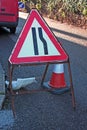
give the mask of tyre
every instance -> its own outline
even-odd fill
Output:
[[[16,31],[16,27],[12,27],[11,29],[10,27],[10,33],[15,33]]]

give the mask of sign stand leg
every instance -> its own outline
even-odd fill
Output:
[[[9,83],[10,95],[11,105],[14,117],[16,116],[15,108],[14,101],[14,96],[15,96],[12,89],[12,78],[14,66],[12,66],[9,62],[8,70],[9,68]]]
[[[45,78],[49,65],[49,63],[47,63],[43,76],[41,82],[41,87],[43,84],[43,82]]]
[[[68,59],[68,67],[70,80],[70,86],[72,98],[72,103],[74,110],[76,106],[75,100],[74,91],[73,85],[72,78],[72,77],[70,65],[70,61]]]

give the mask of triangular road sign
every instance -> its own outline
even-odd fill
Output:
[[[67,55],[62,47],[48,26],[44,20],[40,15],[38,11],[36,9],[32,9],[28,18],[23,29],[11,54],[9,58],[9,62],[12,64],[16,64],[33,63],[42,63],[44,62],[65,61],[68,59],[68,55]]]

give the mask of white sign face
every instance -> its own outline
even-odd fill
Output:
[[[60,55],[60,54],[56,48],[53,44],[52,42],[46,33],[42,28],[36,19],[35,18],[30,29],[27,35],[23,45],[22,46],[22,47],[19,53],[18,57],[24,57],[35,56],[34,51],[36,48],[34,48],[34,44],[37,44],[38,48],[38,56],[51,55],[49,56],[56,55]],[[48,45],[47,46],[47,49],[48,53],[46,54],[44,54],[44,44]],[[40,35],[40,30],[42,33],[42,38],[46,41],[43,43],[40,37],[41,33]],[[33,35],[35,35],[36,35],[36,38],[33,37]],[[33,33],[33,29],[34,30],[34,34]]]

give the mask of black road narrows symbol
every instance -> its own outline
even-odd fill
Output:
[[[38,50],[37,39],[36,35],[36,31],[35,27],[32,27],[32,33],[33,39],[34,49],[34,53],[35,55],[39,55]]]
[[[40,40],[42,41],[44,49],[44,53],[45,55],[48,54],[47,42],[46,41],[43,36],[42,29],[40,26],[38,29]]]
[[[37,41],[36,28],[34,27],[32,27],[32,34],[34,47],[34,53],[35,55],[39,55],[38,46]],[[38,31],[40,40],[42,41],[44,50],[44,54],[47,55],[48,53],[47,43],[43,36],[42,29],[41,27],[38,27]]]

